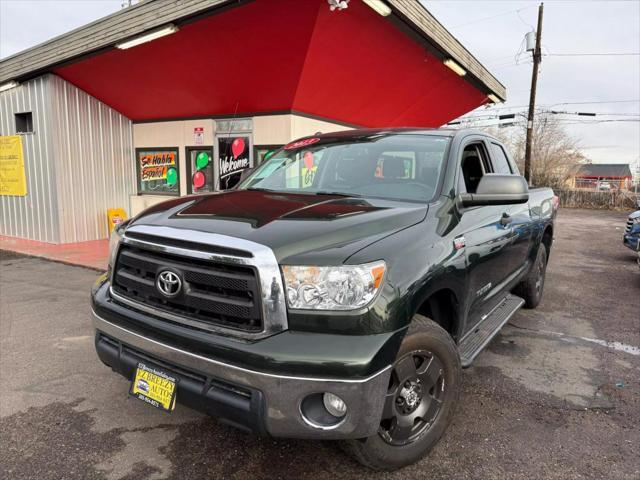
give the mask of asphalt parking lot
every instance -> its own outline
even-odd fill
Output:
[[[583,210],[561,210],[557,223],[556,242],[552,252],[543,302],[537,310],[519,312],[464,374],[464,388],[456,419],[432,454],[419,463],[392,474],[371,473],[347,457],[334,442],[277,440],[247,435],[180,406],[172,415],[163,414],[128,396],[128,382],[103,366],[95,356],[87,293],[97,273],[87,269],[3,253],[0,262],[0,479],[116,479],[285,478],[354,479],[359,478],[570,479],[577,478],[640,479],[640,272],[632,252],[622,246],[621,236],[626,214]]]

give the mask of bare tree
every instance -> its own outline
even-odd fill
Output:
[[[538,186],[548,186],[558,189],[566,188],[571,186],[570,181],[574,176],[581,165],[587,161],[586,157],[580,152],[577,139],[572,138],[556,118],[548,114],[539,114],[534,124],[533,135],[532,164],[532,183]],[[521,171],[524,169],[525,129],[502,129],[490,128],[489,132],[504,143],[509,148]]]

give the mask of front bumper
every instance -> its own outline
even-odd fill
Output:
[[[101,361],[130,380],[138,362],[143,360],[168,370],[179,379],[177,396],[178,402],[205,413],[218,417],[225,422],[241,428],[278,437],[329,439],[362,438],[375,434],[378,428],[391,369],[387,367],[366,378],[320,378],[301,376],[279,375],[248,369],[176,347],[144,336],[107,320],[93,311],[93,321],[96,331],[96,349]],[[310,395],[329,391],[341,397],[348,406],[347,415],[337,424],[330,426],[316,424],[304,416],[301,409],[302,401]]]

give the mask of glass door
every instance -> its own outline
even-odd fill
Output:
[[[215,163],[213,160],[213,146],[200,146],[198,147],[186,147],[188,178],[188,194],[195,194],[215,192]]]
[[[218,187],[219,190],[226,190],[234,188],[238,183],[244,170],[252,168],[254,164],[253,154],[252,123],[252,119],[234,119],[232,120],[218,120],[216,123],[216,154],[218,159],[217,163]]]

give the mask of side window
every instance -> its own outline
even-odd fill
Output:
[[[495,173],[504,174],[512,174],[513,172],[508,159],[504,150],[500,145],[496,143],[491,143],[493,153],[492,157],[493,161],[494,171]]]
[[[467,193],[475,193],[481,178],[484,174],[489,172],[487,158],[484,149],[480,143],[473,143],[465,147],[462,154],[461,165],[462,175]]]

